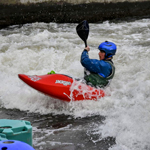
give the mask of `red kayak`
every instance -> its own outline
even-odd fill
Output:
[[[45,94],[58,99],[69,102],[71,101],[88,100],[96,100],[100,98],[105,96],[105,94],[103,90],[101,89],[97,89],[88,85],[85,84],[80,81],[78,81],[66,75],[60,74],[41,75],[40,76],[36,75],[32,75],[18,74],[19,78],[31,87]]]

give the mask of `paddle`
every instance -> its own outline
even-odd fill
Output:
[[[87,21],[85,20],[83,21],[77,25],[76,29],[77,33],[79,36],[84,42],[85,43],[85,47],[87,47],[87,40],[89,32],[89,25]]]

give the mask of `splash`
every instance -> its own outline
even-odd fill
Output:
[[[145,19],[132,22],[110,23],[107,21],[103,23],[90,24],[90,32],[88,42],[91,49],[89,53],[90,58],[98,59],[98,54],[97,46],[102,42],[106,40],[114,42],[118,46],[117,53],[113,59],[116,69],[115,75],[108,89],[110,90],[111,96],[107,96],[97,100],[98,101],[83,101],[67,103],[61,102],[46,96],[32,89],[23,83],[18,79],[17,74],[22,73],[33,75],[46,74],[50,70],[54,70],[58,73],[67,74],[79,78],[83,78],[83,69],[80,63],[80,59],[81,53],[84,48],[83,42],[78,37],[73,29],[77,24],[58,24],[52,23],[48,24],[42,23],[27,24],[20,28],[15,27],[9,30],[0,30],[0,76],[1,80],[0,95],[0,105],[5,108],[18,109],[25,111],[44,113],[65,114],[71,115],[74,117],[85,117],[91,115],[101,115],[106,116],[106,120],[104,121],[104,125],[95,126],[90,130],[94,134],[99,134],[100,136],[99,140],[108,136],[113,136],[116,140],[116,145],[110,149],[115,150],[127,150],[145,150],[150,149],[149,138],[150,127],[149,129],[150,122],[149,118],[150,114],[150,75],[150,65],[149,61],[150,55],[149,51],[150,47],[149,43],[150,41],[150,19]],[[75,89],[79,89],[78,84]],[[84,91],[86,98],[86,88]]]

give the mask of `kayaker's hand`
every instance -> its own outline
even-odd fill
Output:
[[[90,49],[88,45],[85,49],[86,51],[90,51]]]

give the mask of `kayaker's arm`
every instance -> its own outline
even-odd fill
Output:
[[[89,71],[95,73],[101,73],[105,75],[106,77],[111,73],[112,69],[110,64],[102,60],[92,59],[90,59],[88,54],[87,50],[85,50],[82,52],[81,59],[81,63],[83,66],[84,67]]]
[[[100,61],[95,59],[90,59],[88,53],[87,49],[86,51],[85,49],[82,53],[81,58],[81,63],[83,66],[84,67],[91,72],[98,73],[99,73],[100,69],[99,71],[98,65],[98,61]]]

